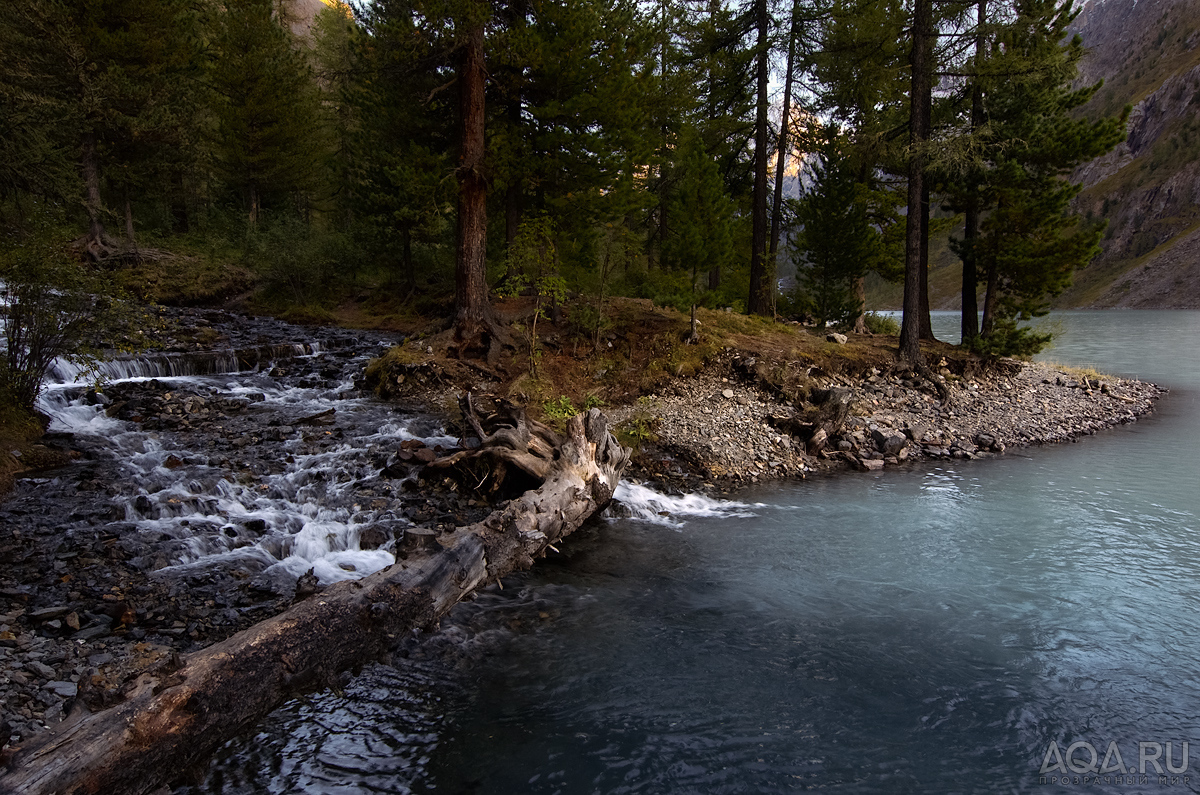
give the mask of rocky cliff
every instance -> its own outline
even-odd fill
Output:
[[[1081,68],[1081,85],[1106,81],[1085,111],[1097,115],[1118,113],[1127,104],[1134,106],[1128,121],[1128,139],[1115,151],[1080,168],[1074,176],[1085,186],[1076,205],[1085,216],[1108,220],[1103,255],[1076,276],[1075,285],[1060,299],[1060,306],[1151,308],[1200,308],[1200,38],[1200,0],[1090,0],[1073,25],[1090,51]]]

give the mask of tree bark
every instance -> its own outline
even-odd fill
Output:
[[[777,149],[777,158],[771,219],[769,259],[773,272],[778,272],[777,254],[782,222],[783,182],[786,175],[786,166],[789,154],[789,139],[791,104],[796,37],[797,15],[795,5],[793,5],[789,33],[789,40],[780,131]]]
[[[929,137],[931,122],[931,80],[930,69],[932,34],[932,0],[916,0],[913,22],[913,40],[910,60],[911,68],[910,111],[910,148],[908,172],[903,313],[899,350],[901,358],[915,365],[923,364],[919,345],[920,337],[920,308],[922,224],[922,198],[924,189],[925,147]]]
[[[868,331],[865,320],[865,276],[861,276],[854,279],[853,288],[858,310],[858,315],[855,320],[855,324],[853,329],[853,333],[860,334],[866,334]]]
[[[930,188],[928,179],[923,179],[921,210],[921,219],[922,227],[921,231],[920,298],[920,340],[935,341],[932,329],[929,295],[929,234],[930,212]]]
[[[609,433],[604,415],[594,410],[571,419],[541,488],[526,493],[483,521],[428,541],[428,547],[363,580],[337,583],[281,614],[209,648],[183,657],[179,664],[140,676],[123,704],[47,731],[17,754],[9,771],[0,776],[0,791],[39,795],[78,795],[100,793],[149,793],[179,777],[182,771],[202,762],[228,738],[244,730],[295,693],[327,685],[339,672],[385,656],[401,634],[432,625],[466,594],[517,569],[526,569],[556,541],[573,531],[610,500],[629,455]]]
[[[978,275],[976,249],[980,226],[980,186],[972,183],[969,187],[969,195],[965,212],[965,223],[963,245],[963,258],[961,333],[963,344],[979,335],[978,300]],[[977,8],[977,21],[974,58],[976,75],[972,90],[971,131],[974,135],[984,123],[983,106],[983,91],[981,83],[981,72],[984,56],[985,38],[984,31],[987,9],[987,0],[979,0]]]
[[[85,202],[89,223],[89,227],[84,246],[87,255],[94,261],[98,262],[108,258],[112,252],[105,242],[105,235],[102,217],[103,208],[101,194],[99,162],[96,147],[96,134],[90,131],[83,134],[81,145],[81,167],[85,190]]]
[[[458,213],[458,242],[455,276],[455,316],[454,335],[459,355],[465,357],[488,351],[492,338],[492,318],[486,281],[487,186],[484,171],[485,148],[485,77],[483,24],[479,22],[466,31],[458,73],[460,97],[460,151],[457,177],[459,184]]]
[[[135,227],[132,206],[130,198],[126,195],[124,206],[125,234],[133,256],[136,259],[138,255],[138,250],[135,232]]]
[[[405,282],[410,291],[416,288],[416,275],[412,257],[412,225],[406,225],[402,228],[401,235],[401,259]]]
[[[773,315],[773,278],[767,258],[768,219],[767,214],[768,135],[769,39],[769,18],[767,0],[755,0],[755,12],[757,32],[757,64],[756,68],[757,102],[755,137],[755,175],[752,211],[752,245],[747,310],[749,314]]]

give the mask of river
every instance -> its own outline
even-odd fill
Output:
[[[736,502],[667,498],[632,486],[621,491],[641,517],[604,520],[569,541],[562,555],[456,609],[437,635],[399,650],[391,666],[373,665],[344,689],[295,700],[220,752],[204,782],[180,792],[764,793],[816,789],[850,792],[1197,791],[1200,782],[1200,572],[1200,471],[1192,448],[1200,434],[1200,312],[1069,312],[1053,316],[1060,338],[1045,358],[1155,381],[1172,389],[1150,418],[1069,445],[1014,452],[995,460],[955,462],[761,487],[738,494]],[[955,318],[938,316],[939,334],[952,337]]]

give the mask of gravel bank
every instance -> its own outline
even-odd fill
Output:
[[[657,439],[636,456],[631,474],[682,488],[728,488],[769,479],[803,477],[810,473],[848,467],[871,470],[940,458],[972,459],[1002,454],[1007,449],[1064,442],[1134,420],[1152,410],[1154,401],[1166,392],[1153,384],[1130,380],[1088,380],[1079,374],[1042,364],[1007,362],[987,374],[945,378],[951,399],[944,405],[934,389],[902,372],[882,373],[872,368],[864,378],[816,376],[814,390],[837,388],[849,390],[850,412],[844,423],[821,444],[807,438],[801,425],[806,406],[781,396],[778,390],[753,375],[753,363],[733,356],[724,365],[694,379],[676,382],[669,390],[608,412],[616,423],[652,428]]]

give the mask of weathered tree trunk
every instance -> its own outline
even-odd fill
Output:
[[[132,258],[136,261],[138,258],[138,249],[135,232],[135,227],[132,206],[130,198],[126,195],[124,207],[125,233]]]
[[[920,289],[920,340],[935,341],[932,329],[928,282],[929,272],[929,234],[930,212],[930,192],[929,179],[924,179],[922,187],[921,218],[922,227],[921,238]]]
[[[973,183],[969,189],[969,196],[965,212],[965,225],[963,243],[963,258],[961,336],[964,343],[979,335],[978,300],[978,274],[975,247],[979,235],[980,223],[980,207],[979,186]],[[981,72],[984,59],[985,37],[984,27],[986,22],[987,0],[979,0],[977,8],[977,21],[974,58],[976,75],[972,91],[971,128],[973,135],[984,123],[982,79]]]
[[[296,692],[324,686],[339,672],[385,655],[397,638],[415,628],[431,626],[467,593],[516,569],[527,569],[552,544],[575,529],[610,500],[629,455],[608,432],[606,420],[597,409],[571,419],[540,488],[527,492],[481,522],[436,538],[427,549],[362,580],[338,583],[281,614],[209,648],[183,657],[179,666],[141,675],[123,704],[46,732],[17,754],[9,771],[0,776],[0,792],[66,795],[151,792],[207,758],[223,741],[247,728]]]
[[[770,271],[767,255],[768,238],[767,195],[768,155],[767,148],[768,135],[769,39],[769,17],[767,0],[755,0],[755,13],[757,32],[757,64],[756,68],[757,98],[755,137],[755,178],[753,190],[752,221],[752,243],[747,310],[749,314],[773,315],[774,275]]]
[[[416,275],[412,258],[412,228],[410,224],[403,227],[401,234],[401,258],[405,281],[406,286],[411,290],[415,289],[416,283]]]
[[[858,311],[853,330],[853,333],[860,334],[864,334],[868,333],[865,318],[865,276],[860,276],[855,279],[853,284],[854,294]]]
[[[260,198],[255,180],[251,180],[248,186],[248,192],[247,196],[248,206],[248,220],[249,224],[252,228],[257,226],[260,214]]]
[[[986,252],[986,287],[982,320],[980,334],[981,338],[986,339],[992,336],[995,328],[996,316],[1000,294],[1000,278],[997,259],[997,254],[994,250]],[[997,200],[997,211],[1003,207],[1003,197]]]
[[[899,349],[901,358],[913,364],[921,364],[920,337],[920,310],[922,222],[922,199],[924,187],[925,149],[930,133],[931,119],[931,84],[930,65],[932,45],[932,0],[916,0],[914,12],[911,55],[910,124],[910,148],[908,170],[903,316]]]
[[[481,23],[474,23],[466,32],[458,74],[460,97],[460,151],[457,177],[459,184],[458,213],[458,243],[455,274],[455,318],[454,331],[457,353],[464,358],[487,352],[491,345],[493,325],[486,280],[487,185],[484,171],[485,149],[485,88],[484,29]]]
[[[783,182],[786,175],[786,165],[789,158],[789,139],[792,90],[797,27],[797,10],[793,4],[789,33],[789,39],[780,130],[777,148],[777,158],[771,217],[769,260],[774,272],[778,273],[778,261],[777,256],[782,223]]]
[[[85,190],[85,201],[89,222],[89,230],[84,242],[84,250],[92,260],[98,262],[108,258],[111,254],[111,250],[104,240],[105,236],[102,218],[102,205],[99,164],[96,149],[96,136],[94,132],[85,132],[81,142],[81,168]]]

